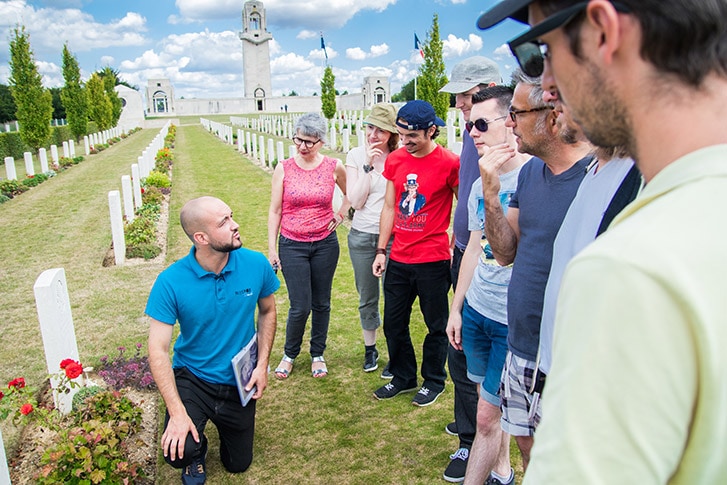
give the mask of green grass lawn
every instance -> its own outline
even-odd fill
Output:
[[[213,195],[227,202],[235,212],[244,246],[267,253],[267,217],[271,176],[196,124],[182,124],[177,131],[166,261],[104,268],[100,265],[111,241],[107,197],[108,190],[120,189],[120,180],[158,131],[144,130],[5,204],[0,205],[0,283],[3,289],[0,352],[0,380],[23,375],[31,386],[45,378],[43,350],[33,296],[33,282],[44,269],[65,267],[80,357],[85,365],[97,365],[101,356],[116,353],[117,346],[146,342],[147,322],[143,312],[150,287],[159,271],[188,252],[190,245],[178,222],[179,209],[187,200],[202,195]],[[410,404],[411,394],[380,403],[371,393],[384,382],[377,372],[363,373],[363,343],[357,313],[357,298],[346,243],[347,228],[338,228],[341,254],[333,285],[332,312],[326,357],[330,375],[324,379],[311,378],[306,335],[302,352],[289,379],[277,382],[271,373],[269,387],[257,406],[255,456],[251,468],[243,475],[231,475],[222,468],[214,425],[207,428],[211,446],[207,460],[209,484],[275,483],[444,483],[441,475],[457,445],[457,439],[444,433],[444,427],[453,417],[453,387],[449,381],[445,392],[432,407],[416,408]],[[270,363],[274,369],[282,355],[287,309],[285,282],[276,295],[278,306],[278,332]],[[425,327],[416,303],[411,327],[419,358]],[[180,473],[160,461],[156,483],[178,483]],[[10,446],[17,437],[11,427],[3,426],[3,434]],[[385,360],[385,339],[380,331],[378,346]]]

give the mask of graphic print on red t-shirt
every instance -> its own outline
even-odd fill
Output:
[[[453,190],[458,184],[459,158],[453,153],[438,146],[433,152],[422,158],[413,157],[403,148],[392,153],[387,159],[383,176],[394,183],[397,194],[393,232],[394,238],[391,255],[394,260],[405,263],[419,263],[445,260],[449,258],[449,238],[446,232],[449,226],[453,200]]]

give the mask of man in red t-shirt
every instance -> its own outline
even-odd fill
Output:
[[[434,141],[444,123],[436,114],[432,106],[424,101],[416,100],[408,103],[398,111],[396,124],[403,146],[387,157],[383,174],[387,181],[385,201],[380,221],[380,232],[376,258],[373,264],[373,273],[379,277],[386,271],[384,283],[384,328],[390,360],[389,369],[394,376],[391,382],[373,392],[376,399],[389,399],[401,393],[413,391],[417,388],[417,364],[409,330],[410,316],[414,300],[418,295],[428,334],[424,339],[421,371],[424,382],[411,402],[419,407],[432,404],[443,390],[446,377],[445,366],[448,342],[445,330],[448,317],[448,291],[451,284],[449,238],[447,231],[449,227],[453,201],[453,195],[457,197],[459,164],[458,156],[440,146]],[[386,246],[393,233],[394,239],[388,265],[386,263]]]

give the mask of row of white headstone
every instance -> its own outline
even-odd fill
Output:
[[[60,362],[65,359],[72,359],[81,363],[77,344],[64,268],[55,268],[44,271],[37,279],[34,285],[34,292],[38,317],[44,348],[47,369],[49,375],[56,375],[60,370]],[[60,381],[54,378],[50,379],[55,408],[64,414],[71,413],[73,396],[82,387],[86,385],[85,373],[73,380],[80,386],[60,388]],[[0,485],[10,484],[10,477],[6,454],[0,431]]]
[[[163,148],[165,139],[172,121],[168,121],[137,159],[137,163],[131,165],[131,175],[122,175],[121,180],[123,199],[123,214],[121,194],[118,190],[113,190],[108,193],[108,198],[115,265],[124,265],[126,249],[124,233],[124,215],[128,224],[135,219],[135,212],[142,204],[141,180],[147,177],[154,168],[157,152]]]
[[[214,134],[223,141],[227,144],[231,145],[234,143],[233,138],[233,131],[232,127],[221,123],[209,120],[204,118],[200,118],[200,123],[204,126],[206,130]]]
[[[110,138],[117,137],[122,134],[121,128],[116,127],[111,129],[84,136],[85,155],[88,156],[92,147],[98,144],[107,143]],[[7,180],[17,180],[17,172],[14,157],[4,157]],[[75,143],[73,139],[62,142],[62,152],[64,158],[76,158]],[[33,156],[32,152],[24,152],[24,163],[27,178],[35,175]],[[42,173],[48,172],[50,167],[46,148],[39,148],[38,155]],[[51,145],[50,148],[51,159],[54,166],[58,166],[60,158],[57,145]]]

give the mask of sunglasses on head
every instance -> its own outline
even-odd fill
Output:
[[[508,42],[511,51],[525,74],[531,77],[538,77],[542,75],[544,68],[544,62],[548,55],[547,46],[538,40],[538,38],[552,31],[565,26],[572,21],[587,8],[589,1],[577,3],[550,16],[523,34]],[[626,6],[617,2],[611,2],[618,13],[629,13],[630,9]]]
[[[488,124],[493,122],[507,118],[508,114],[503,116],[499,117],[492,120],[487,120],[483,118],[480,118],[473,121],[467,121],[465,124],[465,129],[469,134],[474,126],[477,130],[482,133],[487,132],[488,128]]]

